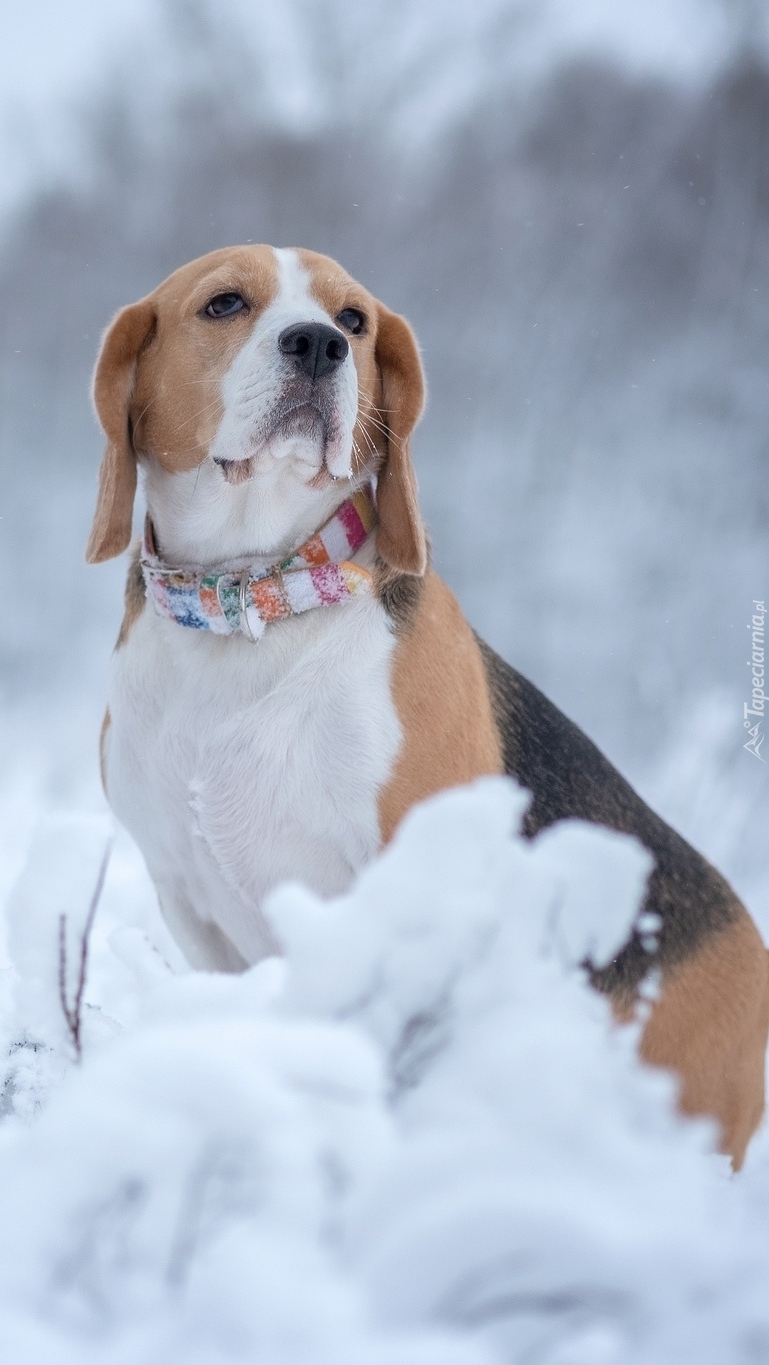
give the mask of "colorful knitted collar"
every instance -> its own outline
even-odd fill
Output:
[[[240,632],[255,643],[264,632],[266,625],[320,606],[333,605],[371,590],[371,573],[348,560],[363,545],[375,524],[373,492],[368,488],[354,494],[340,506],[325,525],[278,565],[252,562],[242,569],[217,574],[174,569],[162,564],[157,554],[151,522],[147,519],[140,563],[148,595],[159,615],[185,626],[224,635]]]

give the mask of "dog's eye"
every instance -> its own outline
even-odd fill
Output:
[[[249,307],[241,295],[235,292],[227,292],[213,297],[204,309],[206,315],[213,318],[219,318],[233,315]]]
[[[336,320],[344,329],[354,335],[360,335],[365,331],[366,321],[365,315],[357,309],[352,308],[348,308],[343,310],[337,315]]]

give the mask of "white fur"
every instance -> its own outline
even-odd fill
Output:
[[[243,962],[251,963],[276,948],[259,910],[265,893],[282,880],[299,879],[322,894],[340,893],[379,846],[377,792],[388,777],[402,736],[388,688],[393,637],[381,606],[372,598],[363,598],[272,625],[256,646],[239,637],[219,637],[181,627],[146,608],[114,662],[106,756],[107,789],[112,806],[143,851],[170,926],[193,965],[218,969],[241,965],[226,945],[233,944]],[[212,923],[224,938],[209,931]]]
[[[114,660],[105,753],[107,790],[112,806],[143,851],[169,925],[193,966],[234,970],[277,949],[260,909],[266,893],[283,879],[299,879],[322,894],[340,893],[379,846],[377,794],[389,776],[402,738],[389,688],[394,637],[386,613],[372,595],[271,625],[259,643],[185,628],[145,608]],[[164,557],[178,564],[223,564],[255,554],[281,556],[321,525],[350,491],[350,483],[311,487],[320,459],[298,439],[261,448],[249,482],[228,484],[211,456],[240,457],[280,383],[277,336],[288,323],[327,317],[311,297],[307,278],[293,252],[278,252],[279,295],[259,321],[222,382],[224,414],[209,456],[191,473],[167,474],[151,461],[145,482],[148,504]],[[352,357],[337,390],[348,443],[337,455],[348,471],[358,394]],[[368,544],[355,559],[371,562]]]

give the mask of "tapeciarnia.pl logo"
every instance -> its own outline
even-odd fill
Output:
[[[751,634],[751,657],[748,661],[748,665],[751,669],[751,701],[743,703],[744,726],[748,731],[750,739],[742,746],[761,761],[764,761],[760,751],[765,736],[762,729],[765,712],[766,695],[764,691],[765,669],[765,644],[764,623],[766,614],[765,601],[753,600],[754,612],[747,627]]]

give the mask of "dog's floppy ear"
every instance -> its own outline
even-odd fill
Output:
[[[135,384],[138,354],[155,326],[156,316],[154,305],[147,299],[120,310],[105,335],[94,376],[93,399],[98,418],[107,438],[107,443],[100,468],[97,504],[86,555],[87,562],[96,563],[119,555],[128,546],[131,536],[133,505],[137,482],[137,469],[130,425],[129,407]]]
[[[381,380],[381,419],[387,430],[387,456],[377,480],[377,503],[379,523],[377,535],[377,549],[381,557],[392,569],[406,574],[424,575],[427,565],[427,549],[425,533],[419,510],[417,482],[410,456],[409,440],[424,407],[425,381],[416,340],[407,321],[379,304],[376,357]]]

